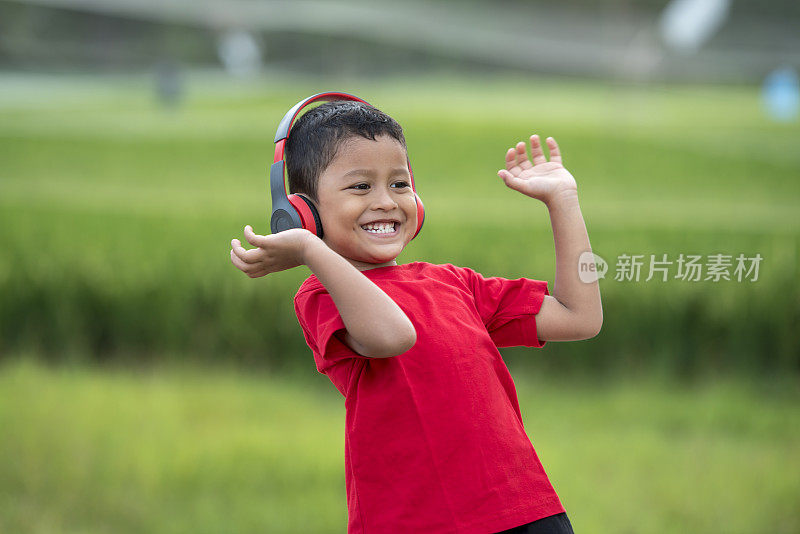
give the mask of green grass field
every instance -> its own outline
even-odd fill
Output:
[[[8,78],[0,92],[0,280],[0,351],[40,351],[53,357],[147,358],[153,354],[184,354],[276,368],[290,366],[307,354],[289,303],[293,292],[309,271],[300,269],[253,281],[229,265],[229,243],[249,223],[265,234],[269,207],[266,184],[275,126],[290,104],[317,90],[335,88],[363,95],[404,124],[418,187],[426,206],[426,228],[399,259],[467,265],[489,275],[554,280],[554,252],[546,208],[540,203],[505,188],[496,174],[507,148],[535,131],[558,138],[567,167],[575,174],[593,249],[612,265],[601,286],[607,316],[602,335],[586,344],[553,344],[554,357],[589,373],[654,368],[680,375],[708,372],[795,373],[800,369],[800,288],[800,216],[799,124],[775,124],[762,117],[757,90],[745,87],[633,87],[607,83],[526,79],[395,79],[365,82],[230,83],[212,75],[188,75],[186,105],[169,113],[155,104],[147,78]],[[758,282],[647,281],[647,263],[638,282],[614,281],[613,270],[619,254],[668,255],[674,262],[679,254],[763,256]]]
[[[466,265],[489,275],[554,280],[554,251],[545,206],[506,189],[496,174],[507,148],[532,133],[555,136],[576,179],[593,249],[612,264],[619,254],[762,254],[758,282],[643,282],[620,282],[610,276],[601,282],[605,316],[603,332],[591,341],[503,352],[515,377],[528,432],[579,533],[790,532],[799,531],[800,311],[800,125],[771,123],[762,116],[755,87],[625,86],[610,83],[527,79],[409,79],[230,83],[214,75],[189,74],[185,104],[174,112],[158,109],[144,77],[0,77],[0,438],[0,533],[344,532],[346,517],[343,458],[343,403],[340,394],[316,372],[293,313],[291,296],[308,272],[302,268],[252,281],[229,265],[229,243],[249,223],[265,234],[269,207],[266,182],[275,126],[287,108],[304,96],[329,88],[359,94],[394,116],[405,128],[417,185],[426,207],[426,228],[398,260]]]
[[[64,367],[51,369],[24,359],[0,367],[0,531],[7,533],[299,533],[342,533],[346,528],[343,452],[344,409],[341,396],[319,374],[310,384],[261,375],[193,368],[137,372]],[[650,534],[703,532],[791,534],[800,530],[799,492],[800,392],[789,383],[754,386],[737,379],[689,387],[661,384],[651,380],[602,384],[535,378],[515,372],[520,402],[527,430],[569,514],[576,532]]]

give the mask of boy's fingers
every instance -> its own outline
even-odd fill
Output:
[[[512,189],[519,191],[521,186],[522,188],[527,181],[514,177],[511,173],[506,170],[498,170],[498,176],[504,181],[505,185]]]
[[[258,263],[261,259],[259,249],[255,249],[247,250],[243,248],[238,240],[234,239],[231,243],[233,253],[240,259],[246,263]]]
[[[235,249],[240,248],[243,250],[245,250],[242,246],[240,241],[239,240],[234,238],[234,239],[231,240],[231,248],[235,250]]]
[[[507,151],[506,158],[506,169],[513,174],[515,173],[518,174],[523,171],[523,167],[520,166],[518,159],[518,153],[516,148],[511,148]]]
[[[247,272],[247,269],[250,268],[250,265],[244,262],[237,256],[232,249],[230,252],[231,261],[234,265],[236,267],[243,272]]]
[[[544,154],[538,135],[535,134],[530,137],[531,151],[532,160],[534,165],[537,165],[548,162]]]
[[[516,165],[517,153],[515,148],[509,148],[506,154],[505,158],[506,164],[506,168],[510,170],[512,168]]]
[[[253,277],[259,273],[266,274],[264,271],[265,267],[261,263],[257,264],[247,263],[237,256],[233,250],[231,250],[230,255],[232,263],[240,270],[249,276]]]
[[[270,273],[268,272],[271,272],[263,268],[253,272],[245,273],[251,278],[255,278],[263,276]]]
[[[258,247],[265,245],[267,243],[266,236],[262,236],[254,233],[251,227],[247,225],[244,230],[244,236],[247,241],[252,245]]]
[[[550,162],[562,163],[562,159],[558,145],[553,137],[548,137],[546,141],[547,141],[548,146],[550,154]]]
[[[530,168],[531,166],[530,160],[528,159],[526,146],[524,142],[520,141],[516,146],[516,159],[517,165],[524,169]]]

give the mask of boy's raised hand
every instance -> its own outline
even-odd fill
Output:
[[[575,193],[577,189],[576,181],[570,173],[564,168],[557,143],[551,136],[546,139],[550,154],[550,162],[545,156],[538,135],[531,135],[530,140],[532,157],[528,158],[525,143],[521,141],[515,147],[508,150],[506,154],[506,169],[498,171],[498,175],[508,187],[529,196],[540,200],[548,204],[562,193]]]
[[[266,236],[255,234],[249,225],[244,228],[244,236],[248,243],[258,248],[248,250],[242,247],[239,239],[232,239],[231,244],[232,248],[230,254],[232,263],[243,272],[252,278],[260,277],[270,273],[286,270],[303,264],[306,247],[311,240],[318,239],[309,231],[302,229],[293,229]]]

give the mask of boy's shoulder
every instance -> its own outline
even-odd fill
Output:
[[[365,276],[374,281],[406,281],[428,279],[456,278],[462,281],[475,272],[468,268],[456,266],[452,264],[433,264],[426,262],[412,262],[405,264],[378,268],[361,271]],[[316,276],[312,274],[301,285],[295,295],[295,299],[306,293],[310,293],[320,291],[325,292],[326,290]]]

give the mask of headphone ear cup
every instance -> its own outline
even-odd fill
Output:
[[[417,226],[416,231],[412,239],[418,235],[421,230],[424,223],[425,213],[423,204],[419,195],[415,192],[416,209],[417,213]]]
[[[323,230],[318,211],[312,202],[304,196],[297,194],[288,195],[288,200],[300,215],[303,224],[303,228],[313,233],[322,239],[323,236]]]

